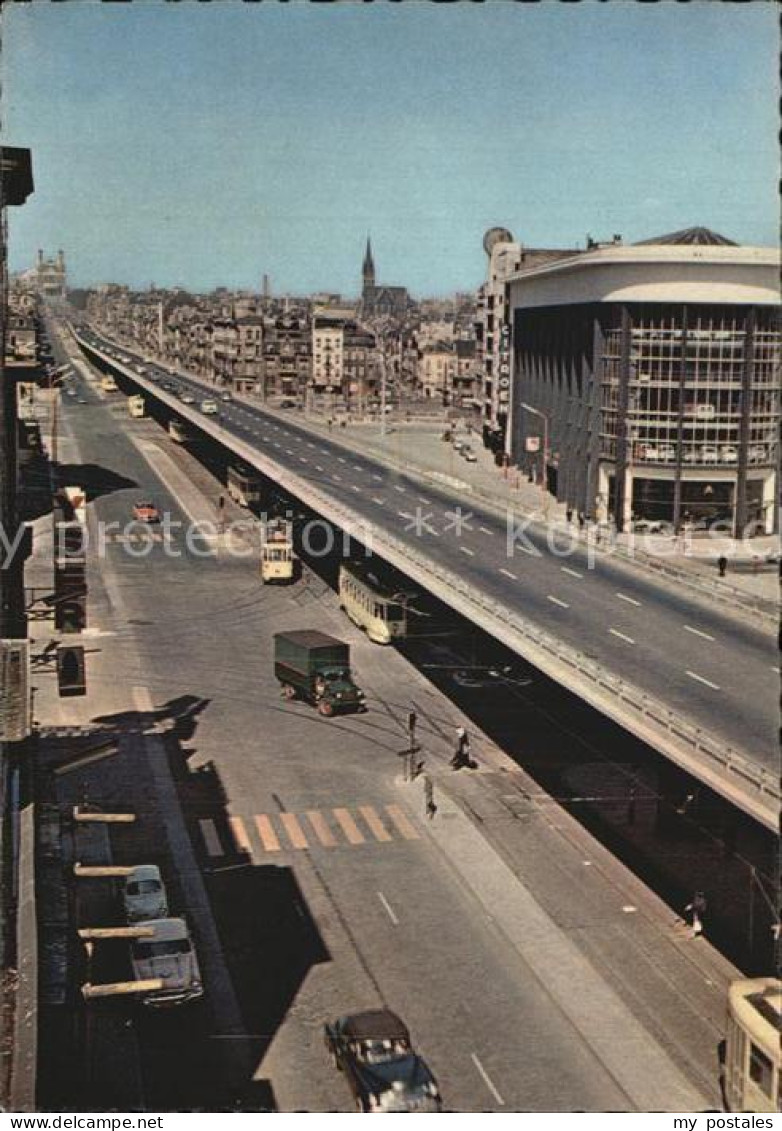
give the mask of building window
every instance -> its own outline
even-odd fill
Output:
[[[772,1096],[773,1066],[771,1059],[754,1043],[750,1043],[749,1060],[749,1077],[768,1096]]]

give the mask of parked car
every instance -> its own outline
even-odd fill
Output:
[[[158,523],[160,519],[159,511],[153,502],[149,501],[139,501],[134,504],[133,509],[133,517],[135,521],[150,524]]]
[[[715,463],[719,462],[719,454],[717,448],[713,447],[704,447],[701,449],[700,458],[701,462],[706,463]]]
[[[294,409],[296,406],[295,401],[288,399],[283,399],[280,404],[280,409]]]
[[[218,415],[218,406],[216,401],[212,399],[204,399],[200,405],[200,411],[206,415]]]
[[[181,395],[181,399],[182,403],[187,404],[194,404],[196,399],[194,395],[188,392],[183,392]]]
[[[200,997],[204,994],[200,971],[195,950],[185,920],[178,918],[161,918],[137,921],[136,926],[150,928],[153,936],[131,940],[131,962],[135,981],[158,979],[163,983],[160,989],[151,990],[141,998],[142,1004],[155,1007],[182,1004]]]
[[[471,463],[477,462],[477,457],[472,447],[465,445],[462,449],[461,454],[465,461]]]
[[[132,871],[125,879],[123,890],[123,903],[126,918],[130,924],[140,920],[167,918],[169,913],[166,891],[157,865],[145,864],[135,866]]]
[[[380,1113],[415,1113],[438,1112],[442,1110],[442,1101],[436,1081],[424,1060],[414,1052],[407,1027],[396,1014],[386,1008],[348,1015],[324,1027],[325,1042],[335,1066],[344,1073],[359,1112]]]
[[[733,445],[726,445],[721,448],[720,453],[721,461],[724,463],[736,463],[738,460],[738,451]]]
[[[674,446],[666,445],[659,448],[659,460],[667,462],[673,462],[676,458],[676,452]]]

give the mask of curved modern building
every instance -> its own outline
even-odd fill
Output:
[[[776,531],[780,406],[780,256],[777,250],[736,245],[707,229],[695,228],[629,246],[616,242],[513,275],[506,284],[513,345],[513,365],[508,447],[514,462],[531,471],[544,472],[549,490],[576,510],[601,520],[613,517],[621,530],[633,518],[709,524],[719,520],[735,533]]]

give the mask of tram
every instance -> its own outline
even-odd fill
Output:
[[[380,580],[365,563],[340,563],[338,589],[340,606],[357,626],[366,632],[368,639],[379,644],[388,644],[394,639],[407,635],[407,609],[404,595],[394,591]]]
[[[275,582],[286,582],[294,579],[295,557],[293,547],[292,524],[282,519],[274,519],[264,524],[262,533],[261,552],[261,578],[264,583]]]
[[[242,468],[237,466],[229,465],[227,472],[227,490],[229,497],[240,505],[248,508],[254,505],[261,505],[261,481],[258,474],[249,469]]]
[[[726,1110],[733,1112],[761,1113],[778,1111],[780,1100],[780,1038],[782,1026],[782,980],[768,977],[736,980],[729,986],[726,1037],[720,1049],[722,1094]]]

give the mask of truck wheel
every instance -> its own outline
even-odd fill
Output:
[[[288,684],[284,684],[282,689],[283,697],[287,700],[292,700],[296,698],[296,690],[292,685]]]
[[[318,711],[322,716],[329,717],[333,715],[333,708],[331,704],[325,701],[321,701],[318,705]]]

